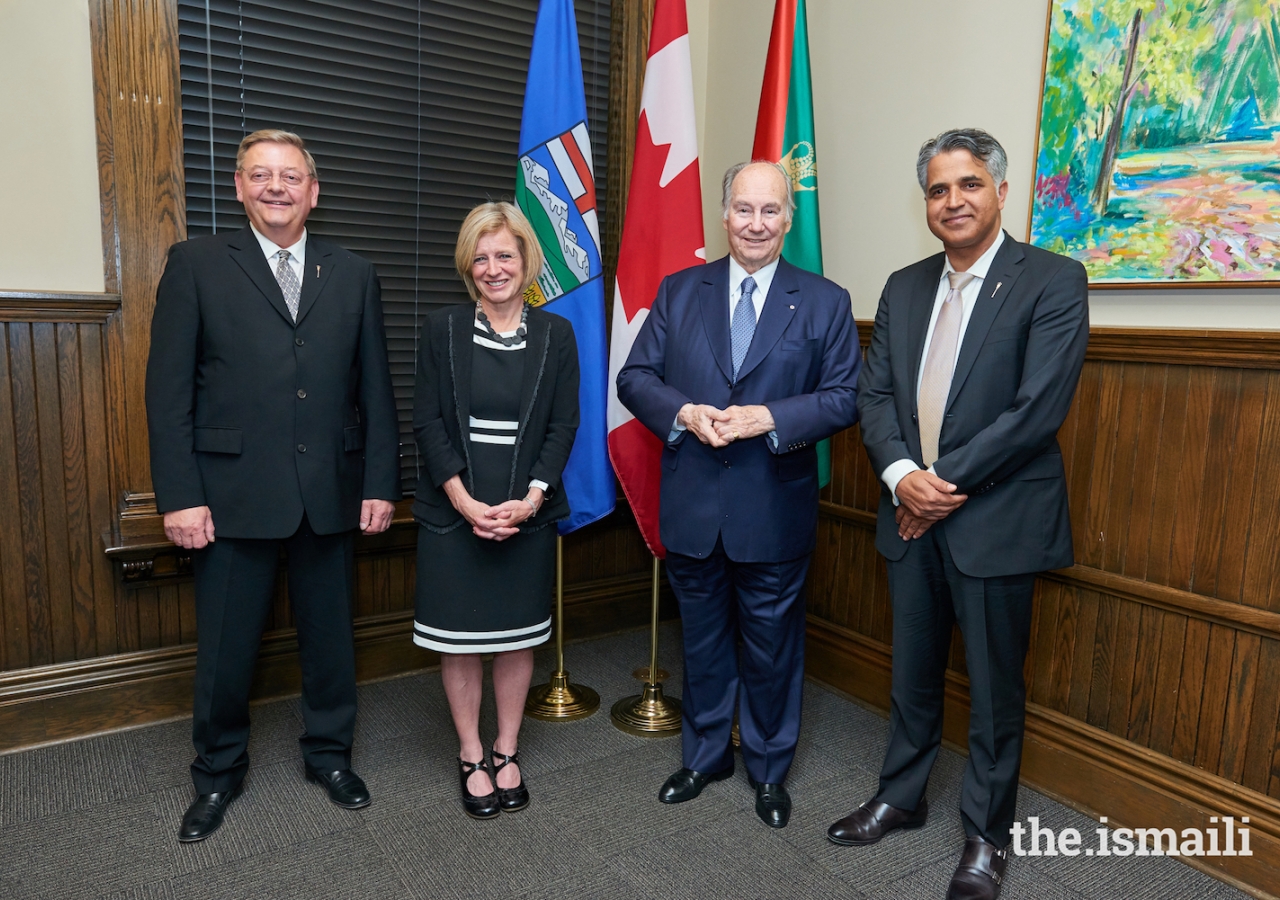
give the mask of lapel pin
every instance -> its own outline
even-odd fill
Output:
[[[794,310],[795,308],[795,306],[790,304],[789,309]]]
[[[998,282],[991,296],[994,297],[999,290],[1002,285],[1002,282]]]
[[[316,269],[316,277],[318,278],[320,275],[320,270],[321,268],[319,264],[317,264]]]

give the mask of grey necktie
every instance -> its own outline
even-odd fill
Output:
[[[747,353],[756,327],[756,317],[752,296],[757,286],[753,277],[749,276],[741,282],[741,295],[733,314],[731,325],[731,349],[734,381],[737,381],[739,371]]]
[[[295,272],[289,264],[290,252],[282,249],[279,253],[279,262],[275,274],[276,279],[279,284],[292,319],[296,322],[298,313],[300,293],[300,282]]]
[[[962,290],[975,276],[970,273],[948,273],[950,287],[938,315],[923,370],[918,397],[918,414],[923,463],[928,468],[938,459],[940,432],[952,379],[963,312]]]

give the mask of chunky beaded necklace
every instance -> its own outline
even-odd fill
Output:
[[[523,343],[527,334],[527,318],[528,306],[522,303],[520,324],[514,334],[509,336],[501,336],[492,326],[479,301],[476,301],[476,318],[492,340],[500,343],[507,348]]]

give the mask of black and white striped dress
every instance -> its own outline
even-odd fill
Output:
[[[464,522],[460,527],[441,533],[422,526],[419,530],[414,640],[418,645],[446,653],[492,653],[532,647],[547,641],[551,628],[551,602],[554,586],[555,527],[544,527],[498,542],[478,538]],[[517,432],[525,348],[525,341],[508,348],[491,339],[477,320],[473,333],[469,450],[475,499],[492,505],[526,496],[528,484],[516,485],[512,496],[510,481]],[[526,525],[545,524],[527,520]]]

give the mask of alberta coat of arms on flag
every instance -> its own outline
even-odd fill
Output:
[[[525,294],[526,302],[534,306],[543,305],[603,274],[595,186],[587,125],[583,122],[528,152],[520,158],[516,191],[518,204],[533,225],[546,256],[546,264],[540,276]]]

